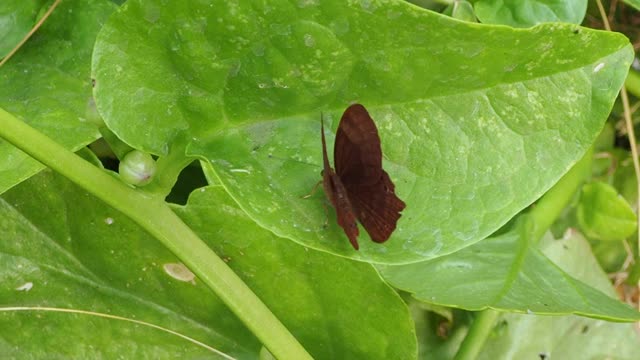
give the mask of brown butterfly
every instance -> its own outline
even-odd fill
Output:
[[[359,232],[356,219],[363,225],[373,241],[380,243],[385,242],[396,228],[396,224],[401,215],[400,213],[407,205],[394,194],[394,185],[388,175],[382,168],[382,157],[381,144],[376,125],[363,105],[353,104],[345,110],[337,130],[334,148],[334,156],[335,172],[331,167],[328,160],[323,122],[321,126],[324,167],[322,174],[325,194],[336,210],[338,223],[344,230],[354,248],[359,249],[357,239]]]

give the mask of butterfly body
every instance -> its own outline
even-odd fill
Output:
[[[329,165],[323,123],[321,127],[323,151],[323,186],[327,197],[336,210],[338,223],[344,230],[354,249],[359,250],[357,239],[359,234],[356,219],[360,221],[373,241],[381,243],[387,240],[395,229],[397,221],[401,216],[400,212],[405,208],[405,203],[394,194],[395,187],[389,176],[382,168],[382,154],[380,140],[375,124],[365,108],[359,104],[353,104],[345,110],[337,130],[334,148],[334,158],[335,170]]]

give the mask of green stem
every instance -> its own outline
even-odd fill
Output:
[[[153,181],[143,188],[144,191],[159,196],[164,199],[168,195],[175,184],[180,173],[184,168],[194,161],[194,158],[185,157],[184,147],[178,148],[173,147],[166,156],[159,157],[156,163],[157,167],[156,176]]]
[[[544,235],[559,216],[563,210],[570,202],[575,193],[580,189],[580,185],[590,176],[593,151],[591,148],[557,183],[540,198],[528,214],[534,225],[534,233],[531,237],[532,241],[537,242]]]
[[[489,309],[479,312],[478,312],[466,336],[454,358],[456,360],[469,360],[476,359],[483,347],[499,314],[497,311]]]
[[[61,174],[114,208],[125,214],[159,240],[179,258],[210,288],[217,294],[220,298],[262,342],[275,357],[282,359],[310,359],[310,356],[284,326],[233,271],[178,217],[160,197],[132,189],[114,177],[88,163],[52,140],[0,108],[0,136],[29,155]]]

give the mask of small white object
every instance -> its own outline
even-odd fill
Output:
[[[594,67],[593,72],[596,73],[603,69],[605,65],[605,63],[600,63],[598,64]]]
[[[33,283],[31,282],[26,282],[26,283],[14,289],[18,291],[23,291],[27,292],[31,290],[33,287]]]
[[[175,279],[181,281],[186,282],[190,282],[194,284],[195,275],[182,263],[167,263],[163,265],[164,271],[170,276]]]

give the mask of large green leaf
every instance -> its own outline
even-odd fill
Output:
[[[54,139],[69,149],[76,150],[86,145],[99,137],[96,122],[98,118],[91,92],[90,67],[90,57],[96,35],[102,24],[116,7],[110,2],[101,0],[91,1],[69,0],[61,3],[37,32],[0,70],[0,106]],[[44,166],[4,141],[0,139],[0,194],[8,189],[41,170]],[[9,17],[20,16],[21,9],[15,8]]]
[[[545,22],[564,22],[578,24],[582,23],[584,17],[587,9],[587,0],[480,0],[473,3],[477,18],[484,23],[503,24],[518,27],[526,27]]]
[[[21,311],[6,308],[42,306],[91,311],[151,323],[193,338],[237,358],[257,358],[261,345],[210,290],[197,279],[190,281],[189,273],[176,268],[177,258],[129,220],[50,171],[45,171],[2,195],[0,203],[0,284],[0,338],[0,354],[21,357],[48,354],[68,358],[122,357],[129,358],[202,358],[210,353],[205,349],[178,337],[147,327],[118,320],[101,318],[88,314],[71,314],[32,309]],[[219,187],[208,187],[193,194],[187,206],[175,210],[250,286],[316,358],[383,359],[416,357],[416,341],[412,323],[406,306],[394,291],[382,281],[371,265],[352,261],[304,248],[256,226]]]
[[[635,359],[640,341],[635,330],[636,324],[621,324],[574,316],[556,317],[532,316],[517,314],[503,314],[498,322],[495,332],[497,336],[490,337],[478,359],[490,359],[503,358],[507,353],[513,359],[528,358],[535,358],[537,354],[552,354],[552,358],[569,359],[577,358],[586,359]],[[574,277],[612,297],[616,295],[607,276],[601,269],[591,251],[589,244],[576,232],[572,232],[568,237],[557,240],[548,237],[546,243],[542,245],[543,253]]]
[[[186,146],[188,154],[209,160],[225,189],[257,223],[277,234],[307,246],[363,260],[384,263],[408,263],[450,253],[485,238],[548,189],[581,156],[596,137],[628,69],[633,54],[627,39],[621,35],[556,24],[521,30],[464,23],[418,8],[403,1],[324,1],[320,2],[256,1],[187,1],[164,4],[136,0],[128,2],[103,28],[96,43],[93,70],[97,82],[95,92],[98,109],[112,131],[134,147],[160,155]],[[345,107],[356,100],[368,107],[380,130],[386,167],[407,207],[392,238],[383,245],[370,243],[363,233],[360,252],[353,251],[330,213],[330,227],[324,228],[326,218],[321,195],[310,200],[300,199],[318,182],[321,160],[319,125],[321,111],[332,130]]]
[[[407,265],[393,266],[379,266],[383,277],[396,287],[411,293],[418,299],[430,303],[472,310],[480,310],[488,308],[534,314],[577,314],[597,318],[621,321],[640,320],[640,313],[580,281],[573,278],[555,265],[533,245],[533,224],[527,215],[522,215],[510,230],[482,241],[461,251],[435,259]]]

